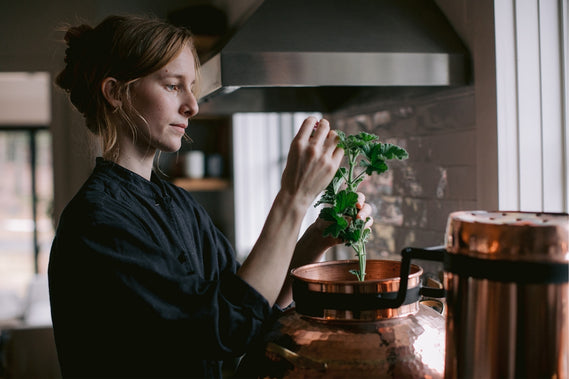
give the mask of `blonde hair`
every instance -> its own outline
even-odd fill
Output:
[[[183,48],[190,47],[193,53],[197,72],[199,62],[190,31],[186,28],[172,25],[158,19],[134,16],[110,16],[94,28],[84,24],[67,28],[64,39],[68,46],[65,58],[66,65],[56,78],[56,84],[67,92],[74,107],[85,117],[86,125],[92,133],[100,137],[103,158],[115,161],[118,157],[118,125],[128,125],[134,137],[136,132],[134,118],[142,116],[132,107],[131,96],[131,86],[137,80],[158,70],[175,58]],[[109,77],[115,78],[117,82],[114,95],[121,101],[121,107],[113,108],[103,95],[101,88],[103,80]]]

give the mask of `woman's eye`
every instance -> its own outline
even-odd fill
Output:
[[[170,85],[166,85],[166,88],[170,91],[177,91],[179,87],[177,86],[179,85],[172,84],[168,84]]]

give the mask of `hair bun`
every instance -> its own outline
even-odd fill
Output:
[[[56,78],[56,84],[61,88],[69,93],[78,92],[72,96],[72,102],[81,113],[84,113],[86,104],[79,99],[83,97],[83,93],[87,88],[77,88],[86,86],[80,77],[83,70],[83,60],[88,59],[85,54],[89,49],[89,43],[88,38],[94,29],[90,26],[82,23],[82,25],[69,27],[65,33],[64,40],[68,46],[65,52],[65,56],[64,61],[66,65]],[[74,96],[79,94],[81,92],[81,96]]]
[[[82,25],[70,27],[65,34],[64,39],[68,46],[65,53],[65,62],[68,63],[73,61],[73,59],[77,57],[79,52],[82,51],[87,44],[85,41],[89,33],[94,29],[90,26],[83,23]]]

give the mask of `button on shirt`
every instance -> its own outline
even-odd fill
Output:
[[[52,247],[48,269],[53,323],[60,364],[64,376],[221,377],[221,360],[242,354],[256,341],[273,311],[261,295],[235,274],[239,266],[229,242],[214,225],[205,211],[188,192],[153,175],[150,181],[114,163],[98,158],[94,172],[62,213]]]

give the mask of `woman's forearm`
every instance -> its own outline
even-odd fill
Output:
[[[296,202],[287,195],[281,192],[277,195],[261,233],[251,252],[240,268],[237,274],[266,298],[271,305],[275,303],[287,274],[296,244],[301,225],[306,209],[300,202]]]

